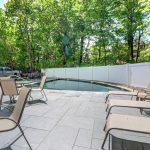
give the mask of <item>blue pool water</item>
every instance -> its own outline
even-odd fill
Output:
[[[123,90],[123,89],[110,86],[99,84],[84,82],[78,81],[62,80],[57,80],[53,81],[47,82],[45,84],[45,88],[47,89],[62,90],[68,90],[83,91],[94,91],[105,92],[119,90]]]

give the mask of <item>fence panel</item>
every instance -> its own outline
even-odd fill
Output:
[[[147,86],[150,82],[150,63],[141,63],[137,64],[130,64],[129,74],[130,80],[130,85],[142,87],[147,87]]]
[[[85,67],[67,68],[58,68],[46,69],[42,69],[42,72],[46,72],[44,73],[49,77],[68,78],[76,79],[91,80],[95,80],[100,81],[117,83],[135,86],[143,87],[147,87],[147,86],[150,82],[150,63],[148,62],[149,63],[130,64],[113,66],[109,66],[93,67]]]
[[[99,67],[93,67],[93,80],[102,81],[108,82],[109,81],[108,76],[108,66],[103,66]]]
[[[85,80],[83,79],[88,80],[93,80],[93,76],[92,71],[93,70],[92,67],[79,67],[79,79],[81,79]]]
[[[64,68],[56,68],[55,71],[55,77],[60,78],[65,78],[66,76],[66,69]]]
[[[78,75],[79,77],[78,72],[78,67],[74,68],[66,68],[66,78],[78,79]]]
[[[128,65],[117,65],[115,66],[109,66],[109,72],[108,70],[109,74],[108,72],[109,78],[109,82],[117,83],[124,84],[128,85],[129,84],[128,71],[129,70]]]

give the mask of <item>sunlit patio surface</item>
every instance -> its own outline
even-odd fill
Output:
[[[104,101],[106,93],[96,92],[63,91],[45,90],[48,100],[45,104],[43,101],[36,100],[31,103],[33,104],[27,104],[21,121],[21,126],[22,126],[29,141],[34,150],[101,150],[101,145],[104,138],[105,133],[103,132],[103,128],[106,120],[105,117],[106,117],[105,106]],[[14,129],[16,130],[10,132],[0,133],[0,149],[5,150],[25,150],[29,149],[28,146],[22,136],[19,137],[20,134],[19,129]],[[149,150],[150,148],[148,144],[143,144],[127,141],[112,138],[112,150]],[[141,142],[148,143],[150,142],[150,135],[146,135],[120,131],[113,131],[113,135],[121,138],[125,137],[136,141],[136,139],[140,140]],[[136,115],[141,115],[138,109],[132,109],[118,108],[111,111],[114,113]],[[6,116],[10,114],[6,110],[2,110],[0,114],[2,116]],[[9,104],[9,97],[4,97],[3,104]],[[41,97],[37,93],[33,95],[34,99]],[[105,148],[108,149],[108,142],[106,142]],[[122,99],[129,99],[129,97],[122,97]],[[119,99],[119,97],[112,97],[115,98]]]

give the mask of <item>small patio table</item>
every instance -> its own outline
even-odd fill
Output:
[[[25,85],[29,85],[33,83],[32,81],[27,80],[24,80],[20,81],[16,81],[16,83],[17,87],[21,87]]]

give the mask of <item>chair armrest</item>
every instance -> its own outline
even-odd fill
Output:
[[[138,92],[142,90],[142,88],[138,87],[133,87],[133,89],[132,87],[133,91],[138,91]]]
[[[135,88],[134,86],[133,91],[144,92],[145,93],[150,92],[150,90],[146,88],[136,87]]]
[[[150,90],[145,88],[144,91],[145,93],[150,94]]]
[[[146,97],[145,95],[145,99],[149,99],[150,101],[150,93],[147,93]]]
[[[8,117],[0,117],[0,121],[2,119],[6,119],[11,121],[15,123],[17,126],[17,122],[16,122],[12,119]]]

